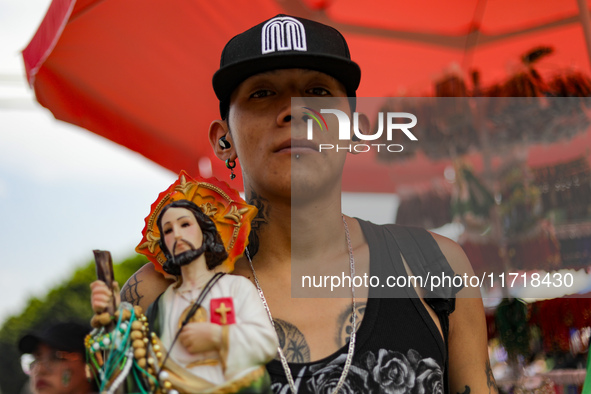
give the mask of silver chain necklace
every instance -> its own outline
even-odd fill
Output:
[[[341,215],[345,230],[347,245],[348,249],[351,277],[352,311],[352,327],[346,360],[341,376],[332,394],[338,393],[342,387],[348,374],[352,361],[354,351],[356,336],[356,306],[354,282],[355,272],[355,264],[348,226],[346,221],[344,215]],[[251,268],[256,286],[258,290],[259,296],[271,322],[274,328],[275,327],[271,312],[257,277],[248,248],[246,248],[245,252]],[[292,393],[297,394],[294,380],[287,360],[282,351],[280,345],[277,350]]]

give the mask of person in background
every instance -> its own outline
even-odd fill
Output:
[[[30,390],[36,394],[69,394],[92,393],[97,391],[93,383],[88,380],[86,372],[84,339],[90,330],[89,326],[75,322],[62,322],[47,327],[44,331],[30,333],[23,336],[18,343],[18,348],[22,355],[21,360],[23,371],[30,376]]]

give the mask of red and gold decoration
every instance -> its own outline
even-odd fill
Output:
[[[212,311],[211,322],[215,324],[224,325],[235,324],[236,322],[234,310],[233,301],[231,297],[224,297],[222,298],[215,298],[210,301],[210,310]]]
[[[239,193],[226,183],[215,178],[192,178],[185,171],[181,171],[178,179],[165,191],[161,193],[156,201],[152,204],[150,213],[145,220],[145,226],[142,231],[143,237],[136,249],[138,253],[146,255],[154,265],[157,271],[165,275],[162,265],[166,260],[160,246],[160,233],[157,226],[157,219],[163,207],[177,200],[190,200],[199,206],[205,214],[213,220],[228,252],[228,259],[222,264],[226,272],[233,271],[235,262],[243,253],[248,243],[248,238],[251,228],[251,222],[257,213],[257,208],[248,204],[240,197]]]

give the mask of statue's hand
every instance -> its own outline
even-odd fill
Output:
[[[95,313],[99,314],[106,310],[108,305],[112,304],[113,293],[102,280],[98,280],[90,283],[91,293],[91,304],[92,308]],[[118,286],[117,282],[114,282],[114,286],[117,294],[118,295]],[[117,306],[120,302],[117,296]]]
[[[213,323],[205,322],[194,322],[192,323],[188,323],[183,329],[179,336],[179,341],[184,348],[191,354],[197,354],[203,352],[219,350],[222,339],[222,331],[221,326]]]

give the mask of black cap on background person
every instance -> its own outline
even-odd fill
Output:
[[[18,349],[22,353],[21,362],[24,372],[30,376],[30,387],[33,393],[53,394],[54,393],[67,394],[95,392],[94,384],[87,379],[86,372],[84,339],[90,330],[89,326],[75,322],[62,322],[50,326],[42,330],[25,334],[18,343]]]

